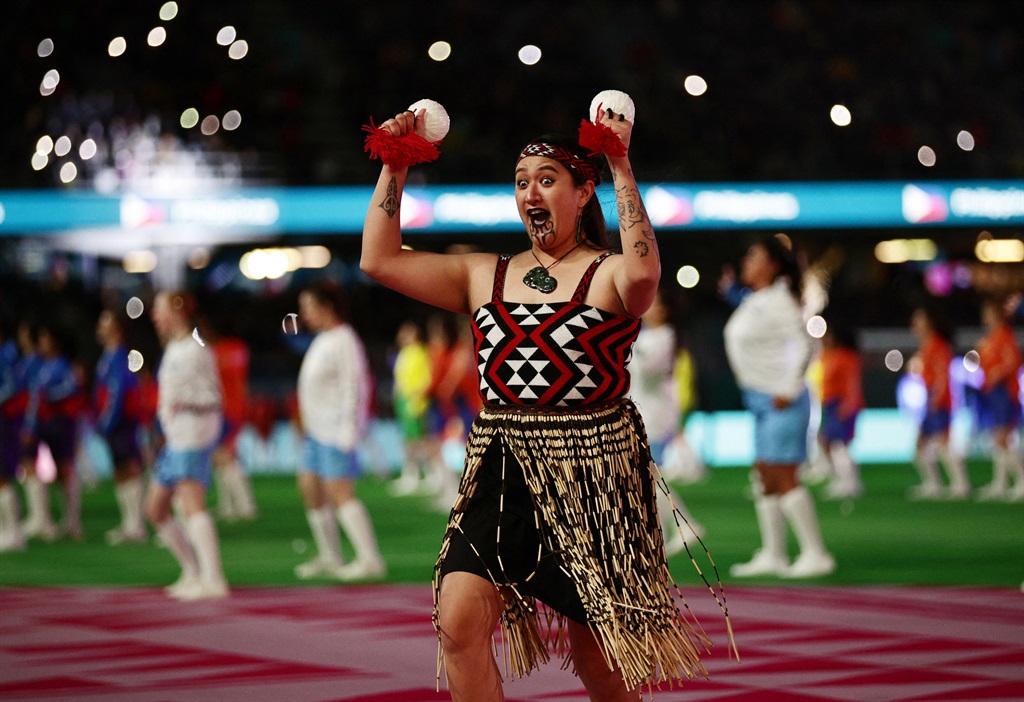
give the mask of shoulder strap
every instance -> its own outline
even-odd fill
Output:
[[[508,254],[501,254],[498,259],[495,270],[491,303],[500,303],[503,299],[503,291],[507,270],[511,256]]]
[[[579,283],[571,299],[572,302],[583,303],[587,295],[591,283],[597,269],[604,260],[613,253],[610,251],[606,251],[595,259],[586,270]]]

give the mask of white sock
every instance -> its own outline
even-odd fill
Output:
[[[808,490],[802,485],[790,490],[779,497],[779,506],[795,533],[801,553],[811,553],[824,556],[828,554],[823,541],[818,522],[813,498]]]
[[[830,451],[837,481],[839,485],[848,490],[859,490],[861,486],[860,472],[859,467],[853,459],[845,443],[837,441],[830,444]]]
[[[225,467],[224,480],[236,513],[241,516],[246,517],[255,515],[256,507],[249,476],[237,461],[233,461]]]
[[[939,447],[939,456],[946,469],[951,489],[958,489],[962,490],[969,487],[965,464],[963,458],[946,443]]]
[[[778,559],[787,559],[785,523],[780,504],[780,498],[776,495],[760,495],[755,500],[755,510],[762,541],[762,552]]]
[[[225,582],[220,554],[219,541],[215,524],[209,513],[204,510],[193,514],[186,519],[185,526],[197,560],[201,577],[204,582],[217,584]]]
[[[215,466],[213,471],[214,481],[217,491],[217,511],[220,516],[228,518],[234,517],[236,513],[228,472],[228,467],[224,466]]]
[[[53,522],[50,510],[49,493],[48,486],[39,479],[33,472],[25,477],[25,488],[27,508],[26,522],[35,525],[53,527]]]
[[[1004,473],[1007,478],[1006,482],[1008,486],[1011,479],[1015,490],[1024,490],[1024,457],[1017,448],[1012,447],[1008,447],[998,451],[1002,454],[1004,469]]]
[[[134,476],[119,484],[118,488],[123,497],[122,525],[125,532],[131,534],[138,534],[146,532],[142,513],[144,495],[144,486],[141,476]]]
[[[362,562],[382,560],[378,548],[375,534],[369,514],[364,505],[358,498],[352,498],[340,506],[337,510],[337,516],[338,520],[352,544],[355,552],[355,560]]]
[[[155,527],[158,535],[181,566],[183,575],[187,577],[195,577],[199,575],[199,567],[196,556],[181,524],[175,517],[170,517]]]
[[[21,548],[25,544],[20,522],[20,507],[17,494],[13,486],[9,484],[0,486],[0,546]]]
[[[321,561],[337,564],[342,564],[344,560],[337,526],[331,506],[326,503],[322,507],[306,510],[306,517],[317,549],[318,557]]]
[[[917,452],[914,459],[914,464],[918,471],[921,479],[922,486],[929,488],[938,488],[941,484],[938,471],[936,455],[937,449],[935,440],[928,440]]]
[[[63,488],[64,506],[63,523],[70,532],[80,534],[82,529],[81,518],[81,483],[76,471],[71,470],[64,480]]]

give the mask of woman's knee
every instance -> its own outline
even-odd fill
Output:
[[[494,585],[477,576],[461,573],[453,573],[446,576],[442,582],[438,605],[438,621],[442,647],[448,655],[457,655],[464,652],[485,650],[490,655],[489,643],[502,610],[502,601]]]

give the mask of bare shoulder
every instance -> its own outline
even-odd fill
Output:
[[[616,272],[623,265],[624,259],[622,254],[610,251],[611,255],[607,256],[596,270],[586,301],[590,305],[615,314],[628,315],[623,302],[619,295],[615,283]]]
[[[465,257],[464,262],[468,285],[468,299],[470,313],[490,300],[493,287],[493,281],[499,255],[494,253],[468,253],[459,255]]]

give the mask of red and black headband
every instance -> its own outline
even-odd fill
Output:
[[[526,157],[534,156],[552,159],[557,161],[567,168],[570,172],[576,174],[585,181],[591,181],[596,184],[600,182],[598,173],[594,166],[586,159],[578,156],[567,149],[547,142],[539,141],[528,144],[523,148],[517,159],[517,163]]]

